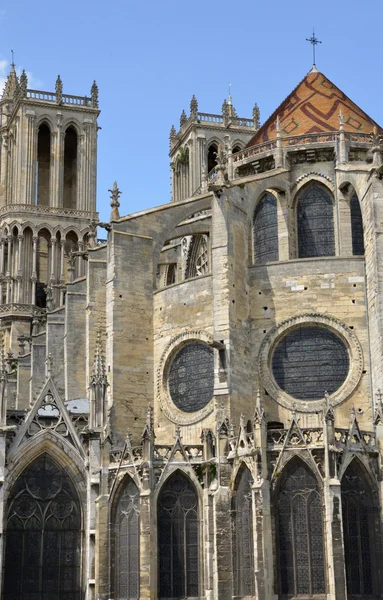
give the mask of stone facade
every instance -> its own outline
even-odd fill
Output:
[[[0,103],[0,323],[3,339],[0,355],[0,559],[3,577],[1,598],[100,600],[202,598],[207,600],[309,598],[382,598],[381,560],[383,416],[381,245],[383,183],[381,129],[314,68],[275,113],[261,128],[257,106],[251,119],[238,119],[230,98],[219,115],[200,113],[194,96],[188,117],[183,111],[179,131],[171,128],[172,203],[124,217],[119,215],[119,187],[113,185],[111,222],[99,224],[95,206],[98,96],[95,82],[89,98],[66,95],[59,77],[53,94],[28,89],[25,73],[18,79],[13,66]],[[339,128],[328,116],[330,97],[337,99]],[[311,102],[316,119],[307,117],[307,88],[313,91]],[[96,223],[106,230],[107,240],[95,240]],[[305,113],[295,137],[290,125]]]

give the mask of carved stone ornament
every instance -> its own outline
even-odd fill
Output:
[[[213,411],[214,405],[213,399],[204,407],[194,412],[185,412],[176,407],[171,398],[168,387],[169,368],[175,354],[188,342],[201,342],[207,344],[212,344],[213,338],[211,335],[203,331],[193,330],[188,330],[174,337],[166,347],[161,357],[157,371],[157,396],[159,400],[161,408],[168,419],[172,422],[179,425],[188,425],[196,423],[207,417]]]
[[[345,401],[352,393],[359,383],[363,369],[363,352],[359,341],[353,331],[336,318],[322,314],[308,313],[287,319],[271,329],[262,342],[258,358],[259,374],[264,387],[272,398],[281,405],[290,409],[295,406],[298,411],[311,413],[323,410],[324,399],[331,406],[335,406]],[[346,345],[349,355],[349,372],[343,384],[333,393],[320,400],[302,400],[292,397],[278,386],[271,371],[271,359],[274,349],[281,338],[289,331],[300,325],[309,325],[316,324],[324,327],[340,337]]]

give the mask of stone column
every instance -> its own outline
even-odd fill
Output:
[[[52,170],[50,197],[50,205],[53,207],[62,207],[63,203],[63,182],[64,160],[64,146],[65,134],[62,130],[62,114],[58,111],[56,118],[56,123],[57,129],[51,136],[53,150],[51,153],[53,163]]]
[[[0,248],[0,305],[3,304],[3,297],[4,277],[4,265],[5,243],[5,239],[1,237]]]
[[[1,151],[0,158],[1,162],[0,167],[0,207],[5,206],[7,202],[7,183],[8,161],[8,136],[7,132],[3,132],[1,140]]]
[[[37,272],[37,251],[38,237],[34,236],[33,239],[33,249],[32,274],[31,278],[32,288],[32,296],[31,301],[34,306],[36,303],[36,294]]]
[[[197,187],[201,186],[201,192],[205,184],[205,181],[207,173],[206,158],[206,148],[205,150],[206,138],[203,136],[198,136],[198,183]]]
[[[26,114],[28,120],[27,131],[27,154],[26,175],[25,198],[25,204],[34,204],[36,192],[35,188],[37,157],[36,147],[37,131],[35,127],[35,111],[27,111]]]
[[[56,257],[55,256],[56,238],[52,237],[50,240],[51,255],[50,258],[50,280],[52,283],[56,282],[56,276],[55,261]]]
[[[22,260],[23,256],[22,252],[24,235],[19,233],[18,238],[18,254],[17,277],[17,302],[22,302],[23,298],[23,272],[22,267],[23,263]]]
[[[63,306],[64,302],[64,284],[65,280],[64,267],[65,243],[65,239],[61,239],[60,242],[60,287],[61,285],[60,292],[60,306]]]
[[[85,270],[83,269],[84,263],[84,258],[81,254],[78,258],[78,277],[82,277],[84,273],[83,271]],[[78,242],[78,246],[79,252],[82,252],[84,249],[84,243],[82,242]]]
[[[214,584],[214,598],[218,600],[232,600],[233,595],[232,540],[231,505],[231,497],[228,485],[220,485],[214,496],[214,555],[215,555],[213,580]]]
[[[8,250],[7,254],[6,277],[6,302],[8,305],[11,301],[11,264],[12,242],[12,236],[8,234],[7,239],[7,244]]]

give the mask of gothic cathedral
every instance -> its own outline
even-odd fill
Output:
[[[17,75],[13,64],[0,101],[0,597],[5,600],[231,600],[243,598],[261,600],[375,600],[383,598],[383,463],[383,130],[314,66],[263,125],[256,104],[251,118],[239,118],[229,95],[220,114],[201,113],[195,96],[170,135],[172,198],[168,204],[120,217],[118,184],[111,188],[111,215],[108,223],[99,223],[96,202],[98,88],[94,81],[89,96],[66,95],[59,76],[53,93],[29,89],[26,74]]]

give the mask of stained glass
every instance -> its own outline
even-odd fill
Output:
[[[206,406],[213,396],[214,386],[214,359],[213,350],[203,343],[197,342],[190,342],[183,347],[175,356],[171,364],[168,381],[170,395],[177,408],[186,412],[194,412]]]
[[[277,200],[271,193],[266,193],[260,200],[257,205],[254,215],[253,228],[254,262],[257,264],[273,261],[277,261],[279,256],[278,241]]]
[[[198,499],[193,484],[178,471],[165,483],[159,497],[158,505],[159,575],[159,597],[174,600],[189,597],[199,597],[199,551],[198,520]]]
[[[13,488],[8,506],[6,538],[4,600],[81,600],[80,572],[81,550],[81,515],[78,497],[69,476],[45,453],[23,472]]]
[[[364,255],[364,241],[363,224],[361,212],[360,205],[357,195],[354,193],[350,201],[351,228],[352,232],[352,247],[353,255]]]
[[[334,220],[334,205],[332,197],[325,187],[318,183],[312,183],[303,189],[299,197],[297,207],[298,247],[298,254],[300,258],[312,257],[331,256],[335,255]]]
[[[243,468],[239,476],[239,480],[235,496],[235,518],[234,527],[236,566],[236,587],[238,596],[250,596],[254,595],[254,555],[253,532],[252,505],[252,478],[250,472],[247,468]]]

